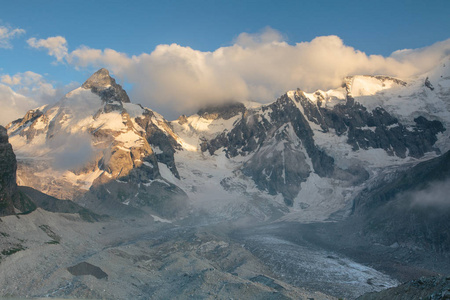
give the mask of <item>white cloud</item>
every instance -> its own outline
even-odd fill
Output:
[[[0,114],[0,125],[6,126],[10,122],[21,117],[23,117],[24,113],[30,109],[37,107],[37,102],[30,98],[15,92],[8,86],[0,83],[0,107],[1,105]]]
[[[22,73],[18,73],[13,75],[5,74],[0,76],[0,106],[2,108],[0,111],[0,124],[5,125],[14,120],[23,116],[28,110],[36,108],[45,104],[50,104],[60,99],[65,93],[74,88],[78,84],[72,83],[65,86],[56,87],[45,79],[42,75],[29,71]]]
[[[58,62],[62,62],[65,57],[66,57],[68,53],[67,42],[65,38],[61,36],[54,37],[50,37],[46,39],[41,39],[31,38],[26,41],[32,47],[37,49],[42,48],[47,49],[49,55],[56,58]]]
[[[132,84],[133,88],[130,94],[133,102],[138,102],[155,110],[172,119],[179,114],[193,111],[206,103],[228,100],[270,102],[288,90],[299,88],[308,91],[338,87],[345,76],[359,74],[381,74],[404,78],[423,73],[431,69],[450,52],[450,39],[421,49],[396,51],[389,58],[378,55],[368,55],[346,44],[338,36],[324,36],[318,37],[309,42],[303,42],[292,45],[285,42],[283,36],[275,29],[267,28],[257,34],[242,33],[236,39],[233,45],[219,48],[211,52],[204,52],[175,44],[158,46],[150,53],[132,56],[110,49],[100,50],[82,46],[65,56],[66,61],[77,68],[94,68],[107,67],[122,81]]]
[[[51,149],[56,150],[53,154],[53,168],[57,170],[63,170],[74,169],[83,166],[92,159],[94,151],[91,140],[92,136],[87,133],[69,133],[65,135],[63,134],[58,135],[50,140],[48,145]]]
[[[411,205],[419,207],[434,207],[442,209],[446,209],[450,208],[450,201],[448,196],[450,192],[450,179],[448,178],[442,181],[437,181],[432,183],[426,188],[420,191],[416,192],[407,193],[405,197],[411,199]]]
[[[267,27],[259,33],[250,34],[245,32],[240,34],[235,40],[235,44],[245,47],[252,47],[257,46],[260,44],[264,44],[279,43],[284,41],[285,39],[282,34],[278,31],[270,27]]]
[[[11,76],[7,74],[6,75],[2,75],[0,78],[2,83],[9,85],[16,85],[20,84],[21,78],[21,76],[17,75]]]
[[[1,26],[0,27],[0,48],[12,48],[12,44],[11,44],[10,40],[15,37],[25,33],[25,30],[18,28],[13,29],[9,27]]]

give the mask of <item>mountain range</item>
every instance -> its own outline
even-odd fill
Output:
[[[344,79],[341,87],[327,91],[305,92],[299,89],[288,92],[272,103],[263,105],[233,102],[205,107],[196,114],[169,122],[156,112],[131,102],[127,94],[105,69],[101,69],[91,76],[81,87],[69,93],[58,102],[29,111],[24,117],[11,123],[6,127],[18,159],[18,182],[60,199],[69,199],[100,212],[114,214],[117,210],[131,213],[149,209],[165,217],[179,216],[196,207],[229,219],[249,214],[261,220],[281,217],[303,221],[314,221],[346,215],[351,211],[352,202],[362,190],[374,185],[382,178],[448,151],[450,147],[448,130],[450,118],[448,61],[445,61],[425,75],[405,81],[385,76],[352,76]]]

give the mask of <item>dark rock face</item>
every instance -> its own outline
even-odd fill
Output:
[[[317,148],[314,142],[313,133],[308,123],[303,115],[289,97],[285,94],[275,102],[267,106],[263,106],[261,111],[247,111],[243,114],[243,118],[237,124],[230,132],[225,132],[210,141],[206,141],[201,145],[203,152],[207,150],[212,154],[221,147],[225,147],[227,154],[232,157],[239,155],[246,155],[256,150],[261,146],[268,136],[273,136],[273,133],[286,124],[290,124],[295,134],[302,143],[312,160],[315,171],[322,176],[333,173],[333,159]]]
[[[18,191],[16,181],[16,175],[17,165],[16,158],[11,145],[8,141],[8,137],[6,129],[0,125],[0,216],[10,215],[15,213],[15,208],[22,212],[26,212],[34,210],[35,208],[34,204],[24,195]]]
[[[11,146],[8,141],[8,136],[4,127],[0,126],[0,215],[8,215],[14,213],[14,208],[13,204],[12,197],[16,192],[17,187],[16,184],[16,170],[17,168],[16,159]]]
[[[243,172],[246,176],[251,176],[253,180],[257,183],[259,188],[267,191],[274,196],[279,192],[283,194],[286,205],[293,206],[293,201],[300,189],[300,183],[305,181],[309,176],[311,169],[303,152],[301,143],[297,139],[293,140],[291,137],[292,128],[289,124],[280,128],[261,145],[261,150],[257,151],[253,157],[244,165]]]
[[[136,122],[139,126],[145,130],[145,136],[148,142],[152,147],[153,149],[157,149],[156,154],[157,161],[166,164],[175,177],[179,179],[180,177],[177,169],[175,163],[174,154],[176,150],[180,150],[181,147],[176,140],[175,136],[169,135],[174,131],[170,128],[170,124],[162,120],[159,125],[163,128],[167,128],[166,132],[162,131],[154,122],[152,119],[154,119],[155,115],[150,109],[146,109],[144,115],[143,113],[143,118],[136,118]]]
[[[112,106],[116,106],[122,103],[130,103],[130,100],[127,94],[120,85],[116,83],[115,79],[111,78],[107,69],[102,68],[93,74],[82,86],[82,87],[86,89],[90,89],[94,93],[100,96],[102,100],[106,102]]]
[[[440,121],[429,121],[423,117],[414,118],[416,125],[409,128],[402,124],[385,110],[379,107],[370,112],[363,106],[352,98],[347,97],[347,104],[339,104],[330,109],[321,106],[320,102],[316,104],[307,99],[299,89],[295,95],[295,100],[301,104],[305,114],[309,121],[321,126],[324,131],[327,132],[334,128],[337,135],[347,134],[347,143],[352,146],[354,151],[361,149],[380,148],[384,150],[391,155],[396,155],[402,158],[409,156],[420,158],[427,152],[434,151],[438,151],[433,146],[437,140],[436,135],[446,130]]]

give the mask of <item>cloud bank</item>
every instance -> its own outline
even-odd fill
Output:
[[[92,146],[91,135],[87,133],[81,133],[69,134],[63,135],[65,134],[58,135],[54,138],[49,140],[48,145],[51,149],[56,149],[52,156],[53,160],[52,167],[57,170],[69,170],[78,168],[86,165],[92,158],[94,154],[94,150]]]
[[[450,200],[448,196],[450,192],[450,179],[448,179],[441,181],[431,183],[430,186],[423,190],[413,193],[409,195],[413,207],[417,207],[421,208],[426,207],[433,207],[441,209],[450,209]]]
[[[151,52],[133,56],[110,49],[92,49],[84,45],[68,53],[66,40],[62,37],[55,37],[44,40],[31,39],[30,45],[47,48],[50,55],[77,68],[94,68],[107,67],[122,82],[130,83],[133,87],[130,93],[133,102],[140,103],[157,111],[169,118],[173,118],[182,113],[189,113],[206,104],[229,100],[244,101],[271,102],[288,90],[298,88],[309,91],[339,87],[344,76],[359,74],[380,74],[404,78],[424,73],[437,65],[442,59],[450,54],[450,39],[421,49],[406,49],[397,51],[388,57],[377,55],[369,55],[345,44],[342,39],[336,36],[320,36],[309,42],[288,44],[280,32],[267,27],[262,32],[254,34],[242,33],[235,40],[232,45],[205,52],[176,44],[166,45],[159,45]]]
[[[37,102],[31,98],[25,96],[15,92],[8,86],[0,83],[0,107],[1,105],[0,114],[0,125],[6,126],[10,122],[18,118],[23,117],[24,113],[29,110],[38,106]]]
[[[5,74],[0,76],[0,107],[2,108],[0,111],[0,125],[5,125],[14,120],[22,117],[28,110],[36,108],[45,104],[51,104],[58,100],[68,91],[76,87],[73,83],[64,86],[56,87],[45,79],[42,75],[29,71],[22,73],[18,73],[13,75]]]

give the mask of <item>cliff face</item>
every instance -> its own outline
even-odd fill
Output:
[[[16,182],[16,170],[17,168],[16,159],[11,146],[8,141],[8,136],[5,128],[0,125],[0,215],[8,215],[14,213],[14,208],[11,197],[17,189]]]
[[[26,198],[23,194],[18,191],[16,181],[16,175],[17,165],[16,158],[11,145],[8,140],[7,130],[4,127],[0,126],[0,216],[10,215],[15,213],[16,211],[25,212],[36,209],[33,203]]]

